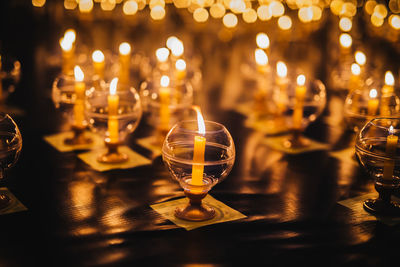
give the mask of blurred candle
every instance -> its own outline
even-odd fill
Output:
[[[360,66],[356,63],[353,63],[351,66],[351,74],[352,72],[349,82],[349,86],[348,86],[349,91],[352,91],[360,87],[360,78],[361,70]]]
[[[386,157],[391,158],[395,157],[397,146],[398,140],[398,136],[394,136],[394,130],[393,126],[390,126],[389,131],[386,142]],[[395,161],[392,159],[388,159],[390,160],[385,160],[384,163],[383,180],[390,182],[392,181],[393,177],[393,173],[395,165]]]
[[[179,58],[183,55],[184,51],[184,47],[183,42],[178,39],[176,41],[172,43],[170,48],[171,50],[171,52],[174,58]]]
[[[130,67],[131,51],[131,47],[129,43],[125,42],[124,42],[120,44],[119,49],[120,72],[119,75],[119,82],[123,84],[129,84],[130,80]]]
[[[344,52],[342,53],[347,53],[349,52],[352,45],[352,38],[349,34],[345,33],[342,33],[339,38],[340,45],[341,49],[340,51]]]
[[[167,62],[169,57],[170,51],[170,50],[164,47],[163,47],[156,50],[157,66],[159,69],[165,73],[166,72],[169,70],[169,66]]]
[[[264,33],[258,33],[256,37],[256,43],[259,48],[264,49],[268,49],[270,45],[270,41],[268,35]]]
[[[75,80],[75,92],[76,98],[73,111],[74,111],[74,125],[78,127],[84,127],[84,107],[85,89],[86,91],[84,80],[84,74],[80,67],[79,66],[75,66],[74,70]]]
[[[117,91],[118,78],[114,78],[110,83],[109,93],[108,98],[108,116],[109,116],[108,120],[108,124],[109,142],[112,143],[118,143],[119,141],[119,124],[117,116],[118,115],[119,97],[116,93]]]
[[[184,79],[185,79],[186,75],[186,64],[185,60],[181,59],[178,59],[175,64],[176,75],[176,79],[180,81]]]
[[[163,75],[160,80],[159,99],[160,97],[160,130],[164,131],[168,131],[169,129],[170,114],[169,110],[170,100],[170,87],[169,89],[170,80],[168,76],[164,75]]]
[[[260,74],[264,74],[267,72],[268,58],[268,57],[264,50],[260,49],[256,49],[255,52],[255,59],[257,67],[257,69]]]
[[[69,40],[64,37],[60,39],[60,44],[62,51],[62,73],[66,75],[68,75],[72,74],[73,70],[73,43]]]
[[[386,71],[385,76],[385,83],[382,89],[382,93],[385,94],[392,94],[394,91],[394,84],[395,80],[393,75],[391,71]]]
[[[204,120],[199,107],[195,106],[194,109],[196,110],[197,114],[198,131],[199,135],[195,135],[194,140],[193,161],[191,185],[203,185],[204,162],[204,158],[206,142],[206,138],[204,137],[205,133],[205,127]]]
[[[99,50],[95,50],[92,55],[93,65],[94,69],[94,73],[100,77],[102,79],[104,79],[105,59],[104,54]]]
[[[375,89],[371,89],[369,95],[370,99],[368,101],[368,108],[367,106],[368,111],[368,115],[372,116],[376,115],[377,110],[379,105],[379,99],[377,99],[377,90]]]
[[[360,65],[360,66],[364,66],[366,62],[366,56],[363,52],[359,51],[356,51],[355,55],[355,59],[356,63]]]
[[[382,116],[389,116],[391,115],[390,108],[390,100],[393,94],[394,90],[394,77],[392,73],[393,72],[387,71],[385,74],[385,83],[381,90],[382,94],[381,100],[380,111]]]
[[[293,128],[297,129],[301,129],[302,122],[303,116],[303,110],[304,100],[306,92],[306,88],[305,84],[306,78],[304,75],[299,75],[297,78],[297,84],[295,92],[295,103],[293,115]]]
[[[279,92],[278,107],[279,112],[283,112],[285,108],[285,104],[287,96],[286,89],[288,81],[287,80],[287,68],[285,63],[281,61],[278,61],[276,66],[277,70],[277,75],[276,84],[277,84],[279,88]]]

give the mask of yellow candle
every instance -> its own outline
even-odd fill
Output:
[[[163,75],[160,80],[159,99],[160,97],[160,130],[167,131],[169,130],[170,113],[169,109],[170,101],[170,90],[169,86],[170,80],[168,76],[164,75]]]
[[[285,104],[287,96],[286,90],[287,84],[287,78],[286,80],[287,72],[287,68],[285,63],[281,61],[278,61],[276,66],[277,70],[277,77],[276,84],[278,85],[279,89],[278,108],[279,113],[282,113],[285,109]]]
[[[74,105],[74,122],[75,126],[80,127],[84,127],[84,104],[85,92],[86,88],[85,87],[85,83],[83,82],[84,78],[84,74],[80,67],[79,66],[75,66],[74,70],[75,80],[75,88],[74,86],[76,98]]]
[[[117,115],[118,115],[119,97],[116,93],[117,88],[118,78],[115,78],[111,81],[110,86],[110,93],[108,96],[108,116],[109,114],[108,123],[108,127],[109,139],[110,143],[118,143],[119,141],[119,125]]]
[[[125,84],[129,84],[130,80],[130,67],[131,51],[131,47],[128,43],[124,42],[120,44],[119,49],[119,54],[120,68],[119,79],[120,83]]]
[[[382,92],[381,102],[380,111],[382,116],[389,116],[391,115],[390,108],[390,101],[392,94],[393,96],[394,88],[394,77],[392,73],[393,72],[387,71],[385,74],[385,83],[381,90]]]
[[[61,38],[60,40],[60,44],[62,51],[62,73],[66,75],[70,75],[72,73],[73,65],[73,43],[68,40],[64,38]]]
[[[170,50],[164,47],[163,47],[156,50],[157,66],[161,71],[166,72],[169,70],[169,65],[167,62],[169,57],[170,51]]]
[[[204,120],[203,118],[199,107],[195,107],[196,113],[197,111],[198,130],[199,134],[194,137],[193,161],[191,184],[194,185],[203,185],[204,162],[204,158],[206,142],[206,138],[204,137],[205,133],[205,127]]]
[[[378,109],[379,103],[379,99],[377,99],[377,90],[372,88],[369,94],[370,99],[368,101],[368,108],[367,106],[368,111],[368,115],[372,116],[376,115]]]
[[[262,33],[258,33],[256,37],[256,43],[259,48],[264,49],[268,49],[270,45],[270,41],[268,35],[265,35],[267,34],[260,32]]]
[[[268,62],[268,57],[264,50],[260,49],[256,49],[255,52],[255,59],[257,67],[257,71],[261,74],[265,74],[267,72]]]
[[[342,33],[339,37],[340,48],[341,53],[346,54],[348,54],[352,45],[352,36],[347,33]]]
[[[361,70],[360,66],[356,63],[353,63],[351,66],[351,72],[352,74],[349,81],[349,86],[348,86],[349,91],[352,91],[359,88],[361,83],[360,78]]]
[[[293,127],[296,129],[301,129],[302,122],[303,116],[303,111],[304,99],[306,92],[305,79],[306,79],[304,75],[299,75],[297,78],[297,85],[295,93],[295,103],[293,115]]]
[[[186,62],[182,59],[178,59],[175,64],[176,75],[176,79],[179,81],[185,79],[186,75]]]
[[[386,156],[390,158],[392,158],[395,156],[397,147],[398,140],[398,136],[395,136],[393,126],[390,126],[389,131],[389,135],[387,136],[386,149]],[[393,176],[393,173],[395,165],[395,161],[392,159],[384,161],[384,165],[383,180],[391,181]]]
[[[104,60],[105,60],[104,54],[99,50],[95,50],[92,55],[93,65],[95,75],[97,75],[102,79],[104,79],[104,74],[105,64]]]

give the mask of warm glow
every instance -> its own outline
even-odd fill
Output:
[[[79,8],[80,12],[84,13],[88,13],[88,12],[92,11],[93,7],[93,5],[94,5],[92,0],[80,0],[79,3]]]
[[[383,4],[379,4],[374,7],[373,14],[374,14],[378,17],[382,19],[383,19],[387,16],[388,12],[386,6]]]
[[[176,42],[179,42],[179,39],[175,36],[171,36],[167,39],[166,44],[167,48],[172,49],[172,47],[174,47]]]
[[[367,13],[370,15],[373,13],[374,9],[377,4],[377,2],[373,0],[368,0],[365,4],[364,6]]]
[[[104,62],[104,60],[105,58],[103,53],[99,50],[95,50],[92,54],[92,57],[93,61],[99,63]]]
[[[286,77],[287,75],[287,67],[285,63],[281,61],[278,61],[276,67],[277,71],[277,75],[282,78]]]
[[[385,76],[385,84],[391,86],[395,85],[394,84],[394,77],[391,71],[386,71]]]
[[[63,38],[61,38],[60,41],[60,45],[63,51],[67,52],[71,50],[72,48],[72,43],[68,41]]]
[[[284,14],[285,10],[284,5],[279,1],[272,1],[269,6],[269,10],[270,10],[272,16],[277,17],[282,16]]]
[[[268,57],[264,50],[260,49],[256,49],[255,52],[255,59],[257,64],[260,65],[264,66],[268,64]]]
[[[351,66],[351,71],[353,75],[358,75],[356,76],[360,75],[361,71],[361,70],[360,66],[356,63],[353,63]]]
[[[262,33],[258,33],[256,37],[256,40],[257,46],[263,49],[267,49],[270,45],[270,41],[268,36],[266,35],[268,34]]]
[[[201,110],[199,106],[193,106],[193,108],[196,112],[197,114],[198,130],[199,133],[204,135],[205,133],[205,125],[204,120],[202,115]]]
[[[219,3],[214,3],[210,8],[210,13],[213,18],[222,18],[225,14],[226,10],[223,4]]]
[[[124,42],[120,44],[119,49],[119,53],[122,55],[128,55],[131,51],[131,47],[129,43],[125,42]]]
[[[345,33],[342,33],[340,36],[340,42],[341,46],[345,48],[349,48],[352,44],[352,38],[349,34]]]
[[[135,15],[138,10],[138,5],[136,1],[132,0],[127,0],[129,1],[124,2],[123,6],[123,10],[124,14],[129,15]]]
[[[243,20],[247,23],[252,23],[256,22],[257,18],[257,14],[255,10],[251,8],[247,8],[245,12],[243,12],[242,16]]]
[[[164,62],[168,59],[170,51],[169,53],[169,50],[167,48],[163,47],[164,48],[160,48],[156,50],[156,56],[158,61],[160,62]]]
[[[180,60],[177,60],[175,64],[175,68],[180,71],[184,71],[186,68],[186,62],[182,59],[178,59]]]
[[[183,42],[178,39],[174,42],[173,42],[170,48],[171,49],[171,53],[176,57],[179,57],[183,55],[184,51],[184,47]]]
[[[355,56],[355,60],[358,64],[362,66],[363,65],[366,63],[366,56],[363,52],[359,51],[356,51]]]
[[[376,89],[371,89],[369,95],[370,98],[374,99],[377,97],[377,93],[378,94]]]
[[[271,12],[269,8],[269,6],[265,5],[260,5],[257,9],[257,14],[259,18],[261,21],[265,21],[270,20],[272,16]]]
[[[398,15],[391,15],[389,18],[389,24],[392,25],[390,26],[396,30],[399,30],[400,28],[400,16]]]
[[[208,13],[207,9],[203,8],[197,8],[193,13],[193,17],[196,22],[205,22],[207,21],[209,17],[209,13]]]
[[[110,95],[115,95],[117,90],[118,78],[113,78],[111,82],[110,83]]]
[[[389,128],[389,134],[392,135],[394,134],[394,127],[391,125]]]
[[[292,26],[292,21],[290,17],[288,16],[281,16],[278,20],[278,25],[280,29],[285,30],[289,30]]]
[[[170,80],[168,76],[167,75],[163,75],[160,80],[160,85],[163,87],[168,87],[170,83]]]
[[[233,12],[238,13],[243,13],[245,11],[246,7],[246,5],[244,1],[242,0],[233,0],[229,2],[229,7]]]
[[[79,82],[83,81],[84,79],[84,74],[82,70],[79,66],[75,66],[74,68],[74,72],[75,80]]]
[[[343,31],[347,32],[351,30],[352,28],[352,20],[346,17],[342,17],[339,22],[339,28]]]
[[[304,23],[312,21],[313,17],[313,11],[312,7],[303,7],[298,10],[298,16],[299,20],[303,22]]]
[[[223,23],[226,27],[231,28],[235,27],[237,25],[238,21],[237,17],[236,15],[232,13],[230,13],[226,14],[223,18]]]
[[[74,43],[76,39],[76,33],[74,29],[68,29],[64,34],[64,39],[69,42]]]
[[[150,15],[152,19],[156,20],[160,20],[164,18],[165,16],[165,11],[164,7],[160,6],[156,6],[152,9],[151,10]]]
[[[36,7],[43,7],[45,5],[46,1],[47,0],[32,0],[32,5]]]
[[[305,75],[301,74],[302,75],[298,75],[297,78],[297,85],[300,86],[304,86],[306,79]]]

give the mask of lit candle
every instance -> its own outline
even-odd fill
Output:
[[[118,115],[119,97],[116,93],[117,91],[118,78],[114,78],[110,83],[110,87],[109,91],[110,93],[108,96],[108,116],[109,116],[108,120],[108,124],[109,142],[112,143],[118,143],[119,141],[119,124],[117,116]]]
[[[368,115],[372,116],[376,115],[377,110],[379,105],[379,99],[377,99],[377,90],[375,89],[371,89],[369,95],[370,99],[368,101],[368,108],[367,106],[368,111]]]
[[[264,74],[267,72],[268,62],[268,57],[264,50],[260,49],[256,49],[255,52],[255,59],[257,67],[257,69],[260,74]]]
[[[342,33],[339,38],[340,45],[341,49],[340,51],[344,52],[342,53],[347,53],[349,52],[352,45],[352,38],[349,34],[345,33]]]
[[[93,65],[94,69],[94,73],[100,77],[102,79],[104,79],[104,74],[105,64],[104,60],[105,60],[104,54],[99,50],[95,50],[92,55]]]
[[[276,84],[278,85],[279,89],[278,109],[281,114],[285,109],[285,104],[287,96],[286,91],[287,84],[288,82],[286,76],[287,78],[287,68],[285,63],[281,61],[278,61],[276,66],[277,70],[277,75]]]
[[[392,94],[393,96],[394,88],[394,77],[392,73],[393,72],[387,71],[385,74],[385,83],[381,90],[382,94],[381,100],[380,111],[382,116],[389,116],[391,115],[390,108],[390,101]]]
[[[297,86],[295,92],[295,103],[293,115],[293,128],[297,129],[301,129],[302,122],[303,116],[303,112],[304,98],[307,90],[305,85],[305,81],[306,79],[304,75],[299,75],[297,78]]]
[[[359,51],[356,51],[355,56],[355,60],[358,65],[363,66],[365,65],[366,61],[366,56],[363,52]]]
[[[164,75],[163,75],[160,80],[159,99],[160,97],[160,130],[164,131],[168,131],[169,129],[170,114],[169,110],[170,100],[170,87],[169,89],[170,80],[168,76]]]
[[[70,75],[72,71],[73,67],[73,44],[70,39],[64,37],[60,39],[60,44],[62,51],[62,73],[66,75]]]
[[[169,57],[170,51],[170,50],[164,47],[156,50],[157,65],[159,69],[163,71],[164,72],[168,71],[169,65],[168,67],[167,61]]]
[[[395,156],[397,147],[398,140],[398,136],[394,136],[394,130],[393,126],[390,126],[389,131],[389,135],[387,136],[386,145],[386,156],[390,158],[392,158]],[[393,179],[393,173],[395,165],[395,161],[393,159],[389,159],[384,161],[384,165],[383,180],[390,181]]]
[[[120,65],[119,82],[123,84],[129,84],[130,80],[130,67],[131,51],[131,47],[129,43],[125,42],[124,42],[120,44],[119,49],[119,59]]]
[[[182,59],[178,59],[175,64],[176,75],[176,79],[179,81],[185,79],[186,75],[186,62]]]
[[[360,87],[360,78],[361,70],[360,66],[356,63],[353,63],[351,66],[351,72],[352,74],[350,78],[348,87],[349,91],[352,91]]]
[[[173,60],[175,60],[179,58],[183,55],[184,51],[184,47],[183,42],[178,39],[176,39],[173,43],[172,41],[171,47],[170,47],[173,58]]]
[[[206,138],[204,137],[205,133],[205,127],[204,120],[203,118],[199,107],[194,107],[197,113],[198,131],[199,135],[195,135],[194,140],[193,160],[192,175],[191,184],[194,185],[203,185],[204,162],[205,147],[206,143]]]
[[[84,106],[85,90],[86,90],[84,81],[84,74],[80,67],[79,66],[75,66],[74,70],[75,80],[75,88],[74,86],[76,98],[74,105],[73,112],[74,110],[74,120],[75,126],[80,127],[84,127]]]
[[[264,33],[258,33],[256,37],[256,43],[259,48],[264,49],[268,49],[270,45],[270,41],[268,35]]]

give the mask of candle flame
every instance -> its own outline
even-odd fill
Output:
[[[376,89],[371,89],[369,94],[370,98],[376,99],[375,98],[377,97],[377,93],[378,94]]]
[[[73,43],[64,38],[61,38],[59,42],[62,49],[62,50],[67,52],[71,50],[73,45]]]
[[[260,65],[264,66],[268,64],[268,57],[264,50],[260,49],[256,49],[255,52],[255,59],[257,64]]]
[[[167,48],[163,47],[164,48],[160,48],[156,50],[156,56],[158,61],[160,62],[164,62],[168,59],[169,55],[169,50]]]
[[[366,55],[362,52],[361,51],[357,51],[355,54],[355,59],[358,64],[362,66],[363,65],[366,63]]]
[[[70,29],[66,30],[66,31],[64,35],[64,39],[68,41],[69,42],[71,42],[71,44],[75,42],[76,38],[76,33],[74,29]]]
[[[179,41],[179,39],[175,36],[171,36],[167,39],[166,44],[167,48],[172,49],[172,48],[174,45],[174,43]]]
[[[84,74],[82,70],[79,66],[75,66],[74,68],[74,72],[75,80],[79,82],[82,82],[84,79]]]
[[[168,76],[167,75],[163,75],[160,80],[160,85],[163,87],[168,87],[170,83],[170,80]]]
[[[186,68],[186,62],[182,59],[178,59],[180,60],[177,60],[175,64],[175,68],[180,71],[184,71]]]
[[[287,67],[285,63],[281,61],[278,61],[276,66],[277,70],[277,75],[282,78],[286,77],[287,75]]]
[[[202,115],[201,110],[199,106],[193,106],[193,109],[196,111],[197,115],[198,131],[200,134],[205,135],[205,126],[204,119]]]
[[[270,41],[268,35],[264,33],[258,33],[256,37],[256,43],[259,48],[265,49],[269,48],[270,45]]]
[[[392,135],[394,134],[394,127],[391,125],[389,128],[389,134]]]
[[[385,84],[391,86],[393,86],[395,81],[394,82],[394,77],[391,71],[386,71],[385,76]]]
[[[299,86],[304,86],[306,79],[305,75],[301,74],[302,75],[298,75],[297,80],[298,87]]]
[[[353,75],[358,75],[356,76],[360,75],[361,71],[361,70],[360,66],[356,63],[353,63],[351,66],[351,71]]]
[[[117,90],[118,78],[113,78],[111,82],[110,83],[110,95],[115,95]]]
[[[128,55],[131,51],[131,47],[129,43],[125,42],[124,42],[120,44],[119,49],[120,54],[124,55]]]
[[[345,48],[349,48],[352,44],[352,38],[349,34],[345,33],[342,33],[340,36],[340,45]]]
[[[93,61],[99,63],[104,61],[104,57],[105,58],[103,53],[100,50],[96,50],[92,53],[92,57]]]
[[[180,57],[184,52],[184,49],[183,42],[179,40],[176,40],[172,45],[170,49],[171,49],[172,54],[176,57]]]

